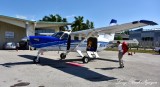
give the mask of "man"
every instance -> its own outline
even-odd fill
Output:
[[[19,47],[20,47],[18,42],[17,44],[16,42],[16,51],[18,51]]]
[[[118,42],[117,40],[118,48],[118,53],[119,63],[120,67],[118,68],[123,68],[124,66],[122,58],[123,56],[123,52],[122,45],[119,40]]]

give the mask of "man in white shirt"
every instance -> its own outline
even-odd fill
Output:
[[[118,48],[118,53],[119,63],[120,67],[118,68],[123,68],[124,66],[122,58],[123,56],[123,52],[122,45],[119,40],[118,42],[117,40]]]

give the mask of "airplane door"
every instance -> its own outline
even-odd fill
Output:
[[[93,52],[97,51],[97,38],[95,37],[89,37],[87,40],[87,46],[86,50],[89,51],[95,51]]]

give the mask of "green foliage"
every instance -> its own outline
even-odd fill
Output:
[[[123,39],[120,35],[116,37],[115,36],[115,40],[123,40]]]
[[[124,35],[125,34],[129,35],[129,30],[125,30],[127,31],[124,31]]]
[[[54,15],[50,14],[49,16],[45,16],[41,19],[43,20],[39,20],[41,21],[54,22],[67,22],[67,19],[66,18],[62,18],[59,14]],[[60,29],[61,31],[68,30],[68,26],[61,26]]]
[[[94,28],[94,23],[89,21],[90,20],[86,20],[86,23],[84,23],[84,17],[82,16],[77,16],[79,17],[75,17],[74,16],[75,20],[71,26],[72,27],[72,31],[76,31],[89,29]]]
[[[94,23],[89,21],[90,20],[86,20],[85,24],[84,21],[84,17],[82,16],[77,16],[79,17],[75,17],[74,16],[75,20],[71,26],[72,30],[72,31],[76,31],[89,29],[94,28]],[[65,18],[63,18],[59,15],[58,14],[54,15],[50,14],[49,16],[45,16],[41,19],[43,20],[39,20],[41,21],[56,22],[67,22],[67,19]],[[62,31],[67,30],[69,29],[68,26],[61,26],[60,29],[61,31],[64,30]]]

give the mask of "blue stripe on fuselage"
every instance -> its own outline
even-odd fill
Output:
[[[60,40],[59,38],[47,36],[30,36],[29,39],[30,42],[29,43],[32,47],[39,48],[41,48],[51,46],[56,46],[60,45],[62,47],[66,47],[67,43],[67,40]],[[71,40],[71,47],[78,45],[78,43],[82,42],[79,40]],[[98,44],[100,44],[100,47],[105,47],[106,46],[108,42],[98,41]],[[86,47],[87,43],[87,41],[83,41],[85,42],[81,45],[79,46],[82,47]]]

